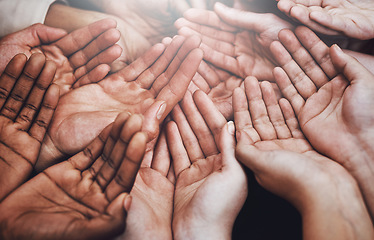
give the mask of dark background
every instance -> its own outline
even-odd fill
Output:
[[[278,239],[297,240],[302,239],[302,229],[301,216],[295,208],[286,201],[269,192],[260,186],[256,181],[252,172],[246,168],[245,169],[248,179],[248,196],[243,208],[239,214],[233,229],[233,240],[263,240]]]

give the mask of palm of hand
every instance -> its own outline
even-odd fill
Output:
[[[367,90],[367,86],[364,87],[357,84],[347,86],[348,82],[340,75],[339,75],[326,84],[307,100],[298,117],[300,121],[300,125],[306,136],[314,147],[324,154],[340,161],[344,166],[345,160],[350,156],[345,151],[356,147],[355,139],[357,135],[359,139],[364,141],[365,133],[372,127],[373,120],[370,112],[370,103],[372,99],[364,94]],[[316,126],[324,130],[316,130]],[[358,108],[356,106],[363,106]]]
[[[63,236],[69,238],[73,238],[78,235],[87,239],[86,233],[82,233],[79,225],[84,225],[90,221],[101,223],[115,221],[111,216],[106,214],[107,208],[110,204],[107,199],[101,188],[93,179],[89,172],[81,172],[68,162],[64,162],[49,169],[35,177],[21,187],[3,202],[7,209],[2,209],[3,214],[2,219],[7,218],[8,226],[14,229],[6,229],[21,238],[29,238],[34,235],[39,237],[40,229],[34,227],[35,222],[47,226],[52,226],[54,227],[45,228],[46,232],[43,232],[43,236],[47,236],[53,238],[57,236]],[[26,204],[22,199],[29,199]],[[94,238],[98,237],[91,233]],[[27,233],[27,236],[22,235]]]
[[[221,191],[217,191],[217,183],[219,183],[219,188],[230,187],[230,182],[221,180],[225,177],[225,172],[222,171],[222,163],[221,154],[209,156],[205,159],[198,160],[192,164],[190,168],[188,168],[181,172],[177,178],[175,190],[174,209],[175,214],[174,219],[180,219],[187,218],[190,216],[194,216],[194,220],[197,216],[195,215],[203,214],[203,216],[198,216],[198,218],[203,218],[208,221],[214,215],[215,209],[210,206],[214,203],[221,193]],[[204,208],[204,211],[199,211],[200,208]],[[225,181],[226,185],[222,186]]]
[[[133,198],[131,207],[128,213],[126,230],[123,236],[123,239],[131,238],[131,236],[139,236],[140,232],[142,238],[148,238],[146,233],[152,233],[157,232],[166,224],[166,228],[170,228],[173,209],[173,205],[174,185],[164,176],[158,171],[148,167],[142,167],[139,171],[138,175],[134,184],[134,186],[130,194]],[[167,236],[168,232],[162,232],[165,234],[162,239],[167,239],[172,236]],[[150,231],[151,227],[156,229]],[[146,226],[147,231],[143,230]],[[148,237],[152,239],[152,236]]]
[[[141,113],[154,101],[154,95],[148,90],[141,88],[140,85],[134,82],[126,82],[121,78],[114,75],[97,84],[92,84],[75,89],[70,92],[61,98],[57,108],[48,134],[60,154],[67,155],[73,154],[82,149],[110,123],[113,121],[120,112]]]

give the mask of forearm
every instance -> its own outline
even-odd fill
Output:
[[[217,226],[211,226],[214,224],[210,223],[207,223],[207,226],[203,226],[195,227],[191,225],[186,225],[178,227],[173,228],[173,235],[174,233],[173,239],[178,240],[210,240],[208,239],[217,240],[227,240],[231,239],[232,227],[228,226],[223,227]]]

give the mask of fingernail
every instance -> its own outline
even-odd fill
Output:
[[[342,49],[336,44],[333,45],[334,47],[338,52],[343,53]]]
[[[166,109],[166,103],[163,103],[159,108],[157,113],[156,117],[159,121],[161,119]]]
[[[129,212],[130,207],[132,202],[132,196],[129,195],[125,198],[124,203],[124,207],[127,212]]]
[[[228,132],[232,135],[234,135],[235,131],[235,126],[233,122],[231,121],[229,121],[228,124]]]

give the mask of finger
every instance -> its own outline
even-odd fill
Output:
[[[23,54],[18,54],[9,62],[4,71],[1,75],[0,78],[0,109],[2,109],[15,84],[16,84],[25,66],[27,61],[27,57]]]
[[[194,162],[205,157],[199,144],[199,142],[187,120],[185,115],[179,105],[178,105],[173,109],[172,114],[173,120],[174,120],[177,126],[181,137],[189,158],[191,162]]]
[[[211,89],[211,88],[208,84],[206,80],[197,72],[193,78],[188,88],[191,93],[193,93],[197,90],[201,90],[206,93],[208,93]]]
[[[228,167],[232,167],[234,165],[238,165],[238,163],[235,157],[235,149],[236,145],[235,134],[235,127],[234,123],[231,121],[224,125],[224,126],[221,133],[219,145],[220,148],[222,153],[222,157],[223,165]]]
[[[219,76],[216,72],[207,62],[203,61],[202,61],[200,65],[199,64],[198,72],[204,80],[208,83],[210,88],[216,87],[220,82],[220,80]]]
[[[84,75],[80,78],[74,83],[73,88],[79,88],[79,87],[93,83],[95,83],[99,82],[105,78],[110,71],[110,66],[106,64],[103,64],[99,65],[86,74]]]
[[[27,30],[30,35],[30,36],[25,35],[21,37],[23,38],[21,39],[27,39],[28,43],[30,47],[36,47],[45,44],[49,44],[67,35],[67,33],[65,30],[51,27],[47,26],[43,24],[35,24],[24,30],[23,31]]]
[[[53,80],[56,71],[56,67],[55,63],[51,61],[47,61],[43,69],[35,83],[29,95],[25,104],[21,110],[19,115],[17,116],[16,121],[19,125],[19,129],[24,131],[28,131],[33,121],[36,114],[39,110],[41,104],[46,91]],[[51,107],[48,102],[44,107]],[[53,102],[57,104],[58,100]],[[58,96],[53,96],[55,97],[58,99]],[[44,125],[43,122],[39,124]],[[53,109],[56,107],[54,104]]]
[[[136,80],[136,82],[140,84],[143,88],[148,89],[149,89],[156,80],[161,74],[165,72],[169,65],[173,60],[174,59],[185,40],[185,38],[181,36],[176,36],[165,50],[163,54],[158,58],[156,62],[146,69]]]
[[[313,82],[305,73],[295,61],[292,57],[280,42],[273,42],[270,47],[272,53],[281,67],[287,74],[292,83],[304,99],[307,99],[317,91],[317,89]]]
[[[276,139],[276,132],[273,126],[270,121],[266,107],[263,98],[259,84],[258,80],[253,77],[246,78],[244,83],[245,87],[245,91],[247,96],[248,101],[248,105],[250,112],[252,120],[253,125],[262,140],[269,140]]]
[[[82,66],[83,66],[89,62],[96,56],[108,48],[112,46],[119,40],[121,35],[119,31],[116,29],[110,29],[100,35],[86,46],[83,48],[74,53],[69,59],[70,64],[72,65],[73,69],[76,69]]]
[[[55,43],[56,46],[61,49],[65,56],[69,56],[83,48],[97,37],[106,31],[112,28],[115,28],[117,24],[116,24],[115,20],[109,19],[104,19],[99,21],[98,21],[87,26],[74,31],[69,34]]]
[[[99,157],[102,153],[105,145],[109,137],[113,124],[110,124],[100,133],[98,137],[97,137],[82,151],[75,155],[69,159],[68,160],[74,167],[80,171],[84,171],[88,168],[93,164],[95,164]],[[96,168],[91,167],[90,172],[91,176],[96,176],[96,172],[93,170]],[[87,173],[82,173],[85,174]]]
[[[74,71],[74,75],[78,82],[81,77],[85,75],[98,66],[102,64],[111,64],[120,56],[122,52],[122,48],[118,45],[113,45],[107,49],[92,58],[89,62],[82,66],[78,68]]]
[[[213,134],[207,125],[203,117],[196,106],[191,94],[187,92],[180,105],[181,105],[183,111],[188,121],[188,122],[197,138],[202,151],[206,157],[218,154],[219,153]]]
[[[180,48],[176,56],[171,62],[164,73],[161,74],[154,82],[150,90],[156,94],[153,95],[157,95],[161,90],[170,80],[178,70],[182,63],[186,58],[189,53],[193,50],[198,48],[201,42],[200,38],[196,36],[193,36],[186,39],[183,44]]]
[[[141,165],[142,160],[146,149],[147,137],[146,133],[142,132],[137,132],[133,136],[128,144],[125,155],[121,160],[121,164],[113,180],[111,181],[106,189],[105,193],[107,197],[110,201],[116,197],[123,192],[130,192],[134,184],[136,176]],[[122,134],[121,138],[126,139],[126,136]],[[125,124],[124,129],[127,128]]]
[[[12,120],[15,120],[24,103],[32,88],[36,80],[41,72],[43,68],[45,63],[45,59],[44,55],[40,54],[33,54],[30,58],[25,67],[21,75],[16,83],[7,100],[4,106],[1,111],[1,115],[2,115]]]
[[[206,9],[207,7],[205,1],[197,0],[189,0],[190,4],[192,8],[201,9]]]
[[[245,93],[243,89],[239,88],[235,88],[233,95],[233,105],[234,115],[235,125],[237,133],[241,131],[245,131],[251,138],[255,142],[257,142],[261,140],[261,139],[258,133],[254,128],[252,123],[251,116],[249,110],[247,98]]]
[[[162,176],[166,177],[169,171],[171,163],[170,153],[169,152],[167,143],[165,131],[162,131],[159,138],[155,148],[154,156],[152,161],[151,168],[159,172]]]
[[[292,31],[288,30],[282,30],[279,34],[279,40],[292,56],[294,60],[303,71],[311,79],[305,79],[308,81],[313,81],[317,88],[321,87],[329,81],[329,79],[318,64],[314,60],[310,54],[300,43]]]
[[[335,77],[337,73],[331,61],[329,53],[329,47],[312,31],[306,27],[300,26],[295,29],[295,34],[299,40],[305,48],[313,57],[318,64],[323,70],[327,76],[331,79]]]
[[[111,182],[120,166],[122,161],[124,158],[130,141],[135,134],[141,130],[143,120],[142,116],[138,115],[132,115],[125,123],[125,124],[122,128],[120,136],[118,137],[111,134],[111,136],[115,141],[114,145],[110,152],[104,151],[100,158],[103,158],[104,163],[97,174],[96,181],[101,187],[104,192],[107,186]],[[107,150],[106,146],[103,150]]]
[[[310,19],[310,12],[309,7],[301,5],[302,4],[298,4],[293,6],[292,6],[287,13],[290,17],[295,19],[306,26],[318,32],[328,35],[337,35],[340,33],[336,31],[326,27]],[[285,7],[282,6],[282,3],[278,3],[278,8],[282,11]]]
[[[152,64],[156,62],[157,59],[161,56],[165,49],[165,46],[160,43],[153,46],[143,55],[137,59],[128,66],[121,70],[121,71],[117,73],[123,76],[124,76],[125,81],[128,82],[136,80],[141,74],[151,67]]]
[[[172,121],[167,124],[166,132],[167,130],[167,141],[169,148],[170,153],[172,157],[173,161],[174,170],[176,178],[178,179],[180,173],[186,169],[190,167],[191,164],[187,153],[185,148],[184,147],[182,139],[177,126],[175,122]]]
[[[355,81],[364,81],[371,82],[373,78],[373,74],[354,58],[343,52],[341,48],[337,45],[335,44],[330,48],[331,58],[333,63],[336,68],[339,72],[343,73],[347,80],[351,82],[351,84],[355,83]]]
[[[285,120],[288,128],[293,138],[302,139],[304,138],[304,136],[300,129],[299,123],[293,110],[291,105],[289,101],[283,98],[281,100],[280,98],[279,104]]]
[[[217,2],[214,7],[214,10],[220,18],[227,23],[233,26],[253,31],[260,33],[264,31],[270,24],[275,23],[273,19],[276,15],[267,15],[246,11],[228,7],[221,3]],[[259,19],[261,19],[261,24],[259,23]],[[268,16],[272,16],[269,20]]]
[[[163,121],[165,118],[171,111],[178,102],[182,99],[185,94],[190,83],[193,77],[196,73],[199,65],[202,60],[203,56],[203,52],[199,49],[193,49],[188,55],[182,63],[172,78],[164,88],[160,92],[157,97],[156,101],[165,101],[167,104],[165,112],[159,121]]]
[[[216,41],[222,43],[227,43],[225,44],[233,43],[235,40],[235,34],[231,32],[223,31],[219,29],[212,27],[199,24],[189,21],[184,18],[180,18],[174,24],[178,30],[179,33],[183,33],[180,35],[187,36],[194,35],[198,35],[202,38],[203,42],[204,40],[208,42],[215,40]]]
[[[260,84],[261,89],[263,97],[271,123],[273,126],[275,130],[277,135],[277,139],[286,139],[291,137],[291,133],[286,124],[281,109],[279,105],[273,89],[270,83],[266,81]]]
[[[237,29],[221,21],[220,19],[215,12],[201,9],[188,9],[184,14],[184,18],[190,21],[195,23],[204,25],[227,31],[233,32],[237,31],[235,30]]]
[[[290,102],[292,106],[295,111],[296,115],[298,115],[305,104],[305,100],[304,99],[298,92],[294,86],[284,70],[282,68],[276,67],[273,71],[274,77],[282,93],[286,99]]]
[[[329,29],[333,30],[337,32],[342,32],[346,35],[350,37],[363,40],[367,38],[367,35],[364,33],[370,32],[371,27],[368,27],[367,24],[358,25],[355,21],[350,19],[345,16],[337,15],[333,15],[324,9],[318,8],[312,10],[309,15],[311,20]]]
[[[202,91],[198,91],[193,94],[193,99],[199,111],[210,130],[213,134],[216,144],[217,145],[218,145],[220,136],[223,126],[227,123],[226,119],[215,106],[211,99],[203,92]]]
[[[100,170],[103,166],[108,158],[117,140],[120,136],[120,134],[125,123],[131,115],[130,113],[126,112],[119,114],[114,121],[114,122],[109,125],[110,126],[110,130],[108,133],[108,137],[106,137],[104,143],[105,145],[103,149],[102,154],[104,154],[104,157],[97,158],[97,159],[92,165],[90,169],[90,173],[91,173],[93,178],[95,179]],[[100,139],[104,139],[103,137]]]

